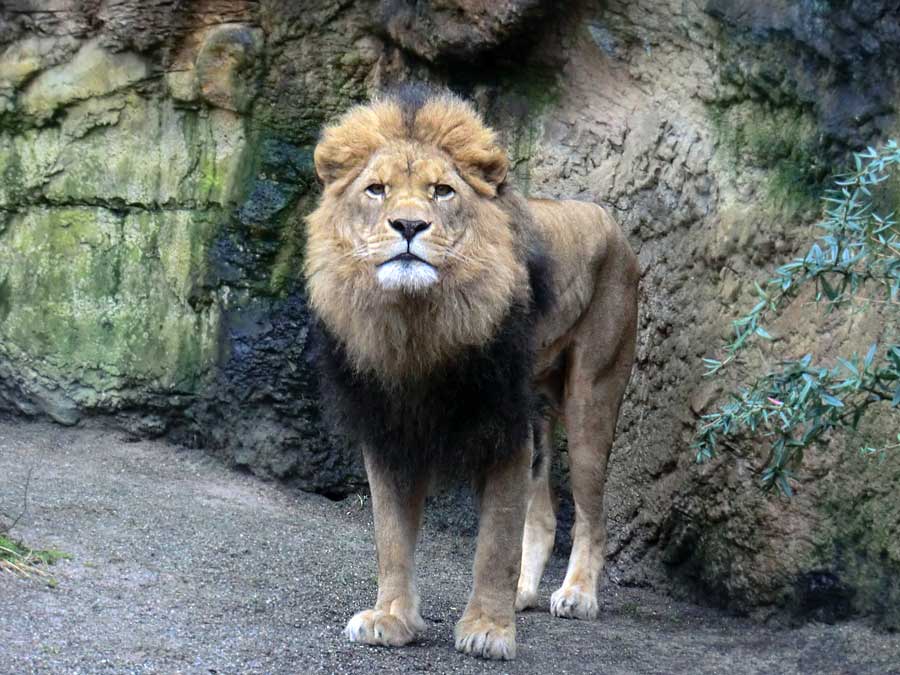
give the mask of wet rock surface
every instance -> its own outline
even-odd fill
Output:
[[[300,277],[304,215],[317,198],[311,152],[322,124],[379,88],[413,77],[446,84],[472,98],[502,135],[513,159],[513,180],[531,196],[584,198],[607,206],[627,231],[644,269],[638,363],[622,414],[609,483],[611,581],[656,587],[766,618],[834,620],[861,613],[887,626],[900,626],[900,515],[896,498],[900,477],[896,455],[874,464],[838,440],[800,471],[798,496],[788,503],[760,493],[755,482],[763,445],[698,470],[687,448],[698,416],[712,408],[728,384],[702,381],[700,361],[729,334],[728,320],[751,303],[752,279],[795,252],[816,218],[822,185],[861,144],[875,143],[898,130],[897,0],[837,3],[722,0],[581,0],[561,8],[536,0],[417,2],[318,0],[302,3],[211,0],[192,2],[55,3],[52,13],[15,0],[0,7],[0,408],[69,425],[113,422],[134,438],[165,435],[259,474],[337,498],[360,488],[364,480],[356,452],[333,442],[319,426],[315,380],[304,359],[307,313]],[[847,353],[898,332],[895,315],[841,322],[814,319],[816,309],[804,300],[773,328],[790,355]],[[436,523],[472,530],[472,511],[453,495],[440,497]],[[565,549],[572,508],[563,503],[558,547]],[[874,420],[875,438],[888,438],[897,416]]]

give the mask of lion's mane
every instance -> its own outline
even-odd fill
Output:
[[[524,443],[537,406],[531,386],[536,321],[550,306],[549,265],[535,231],[527,204],[505,181],[507,159],[491,132],[467,103],[450,94],[413,87],[400,90],[369,106],[355,108],[325,132],[316,152],[316,166],[327,187],[318,208],[308,219],[307,282],[313,315],[311,356],[318,368],[322,406],[331,425],[352,443],[367,447],[397,475],[417,475],[433,469],[470,476],[510,455]],[[398,139],[435,146],[451,157],[461,176],[473,187],[479,198],[466,212],[479,223],[481,239],[493,247],[490,268],[472,270],[467,284],[442,289],[443,296],[387,301],[381,289],[340,275],[341,252],[330,242],[329,231],[342,213],[342,190],[383,142]]]

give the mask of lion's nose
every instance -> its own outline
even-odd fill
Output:
[[[430,227],[431,223],[421,220],[393,219],[395,220],[388,220],[389,225],[403,236],[405,240],[409,242],[419,233]]]

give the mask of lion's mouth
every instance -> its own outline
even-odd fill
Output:
[[[389,290],[396,290],[414,294],[422,292],[433,285],[438,281],[438,273],[437,268],[423,258],[407,250],[399,253],[376,267],[376,276],[382,287]]]
[[[394,262],[405,262],[409,263],[416,262],[422,263],[434,267],[428,261],[408,251],[399,254],[380,264],[378,267]]]

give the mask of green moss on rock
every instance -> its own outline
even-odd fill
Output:
[[[512,176],[518,188],[526,195],[530,192],[531,174],[531,160],[539,154],[538,146],[543,132],[543,114],[559,102],[558,71],[547,66],[533,64],[526,68],[504,68],[497,73],[493,82],[497,96],[485,111],[492,126],[503,133],[510,160]]]
[[[51,201],[60,203],[121,201],[127,204],[150,205],[184,204],[188,205],[225,204],[232,192],[244,145],[243,126],[239,117],[229,111],[219,110],[202,111],[177,109],[171,102],[158,102],[131,96],[119,114],[117,123],[103,128],[102,133],[90,133],[58,145],[53,165],[55,171],[46,177],[45,195]]]
[[[141,384],[187,392],[194,391],[217,356],[219,310],[213,305],[197,310],[189,303],[199,278],[203,273],[207,246],[217,228],[216,218],[202,212],[164,211],[123,215],[100,207],[45,208],[39,206],[14,217],[0,244],[0,266],[6,270],[4,319],[0,324],[0,355],[28,363],[39,372],[61,382],[74,383],[98,393]],[[80,388],[72,389],[77,401]]]
[[[20,102],[23,113],[43,119],[50,117],[57,109],[72,102],[105,95],[129,86],[147,77],[149,68],[145,60],[133,53],[113,53],[102,48],[99,40],[92,40],[84,43],[71,60],[42,72],[25,87]]]
[[[820,205],[823,183],[830,170],[815,122],[811,114],[801,108],[779,107],[756,101],[747,101],[739,104],[711,108],[710,112],[720,149],[724,152],[736,175],[748,170],[762,170],[763,194],[767,201],[768,210],[792,218],[816,212]]]

